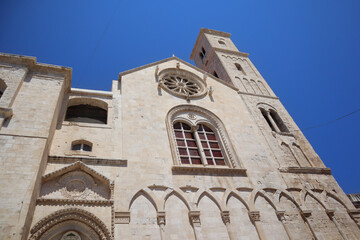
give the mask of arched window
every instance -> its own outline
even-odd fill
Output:
[[[285,124],[282,120],[279,115],[274,109],[270,108],[270,106],[262,104],[261,108],[260,106],[259,108],[262,115],[268,124],[271,129],[276,132],[288,133],[289,131]]]
[[[214,132],[212,129],[202,124],[198,124],[195,128],[191,128],[190,126],[185,123],[181,122],[176,122],[174,125],[174,132],[175,134],[177,147],[180,155],[180,159],[182,164],[194,164],[217,165],[225,165],[224,157],[218,141]],[[200,152],[205,154],[200,154]]]
[[[93,123],[100,124],[107,124],[107,103],[100,100],[88,98],[72,98],[69,102],[65,118],[66,121],[75,122]]]
[[[240,166],[225,129],[221,121],[214,115],[208,111],[197,106],[187,105],[182,105],[175,107],[169,111],[167,124],[168,128],[171,146],[173,153],[174,161],[175,165],[188,165],[221,166],[226,166],[236,168]]]
[[[218,79],[219,77],[216,71],[213,71],[213,76],[217,77]]]
[[[274,131],[276,131],[271,121],[270,122],[270,118],[269,114],[265,109],[261,108],[260,109],[260,110],[264,118],[268,124],[270,128]]]
[[[238,71],[242,71],[242,68],[240,64],[239,63],[235,63],[235,65]]]
[[[218,43],[221,45],[227,46],[226,45],[225,43],[224,40],[218,40]]]
[[[284,123],[280,117],[277,112],[272,109],[268,110],[270,111],[270,115],[275,122],[277,126],[281,132],[289,132],[289,131]]]
[[[3,80],[1,78],[0,80],[0,98],[1,98],[4,92],[7,87],[7,86]]]
[[[71,150],[76,151],[82,151],[91,152],[92,150],[92,143],[84,140],[76,140],[78,141],[73,141],[71,146]]]

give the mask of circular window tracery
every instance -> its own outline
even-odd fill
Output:
[[[189,98],[198,97],[206,94],[205,88],[206,88],[205,84],[199,77],[192,73],[183,70],[175,69],[164,69],[159,75],[160,81],[160,85],[166,90],[178,96],[184,97],[188,99]]]
[[[191,80],[185,78],[181,76],[167,75],[168,76],[164,76],[163,81],[164,81],[164,85],[169,89],[180,94],[190,95],[191,96],[195,95],[199,93],[201,89],[199,85],[195,82]]]

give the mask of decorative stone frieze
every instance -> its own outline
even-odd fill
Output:
[[[115,224],[129,224],[130,222],[130,212],[115,212]]]

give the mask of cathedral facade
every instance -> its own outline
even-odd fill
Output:
[[[0,239],[63,240],[133,239],[160,240],[223,240],[258,239],[263,240],[338,239],[353,240],[360,239],[359,223],[360,209],[356,209],[311,146],[272,90],[245,53],[240,52],[230,39],[230,34],[208,29],[201,29],[191,55],[196,67],[176,57],[166,59],[120,73],[118,81],[112,81],[112,90],[108,92],[71,88],[71,68],[37,63],[35,58],[0,53],[0,182],[1,186],[0,205]]]

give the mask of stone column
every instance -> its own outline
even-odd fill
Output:
[[[262,227],[260,220],[260,212],[258,211],[249,211],[249,215],[250,219],[254,225],[256,229],[260,240],[267,240],[266,236]]]
[[[269,112],[270,111],[266,111],[266,115],[274,128],[276,131],[277,132],[281,132],[277,125],[271,116]]]
[[[192,130],[193,134],[194,133],[197,146],[198,146],[199,153],[204,166],[207,166],[208,165],[204,151],[202,145],[201,146],[201,141],[197,130],[198,126],[194,127],[193,125]]]
[[[348,240],[348,239],[345,234],[341,229],[339,224],[335,217],[335,210],[331,209],[326,209],[326,212],[329,217],[334,223],[339,232],[344,240]]]
[[[314,230],[308,220],[308,217],[310,217],[312,212],[310,211],[312,210],[302,210],[300,213],[302,218],[306,225],[308,227],[312,234],[315,240],[319,240],[318,239],[316,235]]]
[[[236,239],[233,232],[232,231],[230,224],[230,215],[229,211],[223,211],[222,210],[221,215],[223,221],[226,226],[229,237],[230,240],[232,240]]]
[[[197,240],[203,240],[201,230],[200,215],[200,211],[190,211],[189,214],[189,218],[192,226],[193,226],[195,238]]]
[[[159,211],[157,214],[157,222],[159,226],[161,240],[165,240],[164,234],[166,221],[165,214],[165,212],[163,211]]]
[[[289,239],[292,240],[293,238],[291,236],[290,231],[287,225],[286,226],[285,211],[276,211],[276,214],[278,218],[281,222],[286,232]]]

